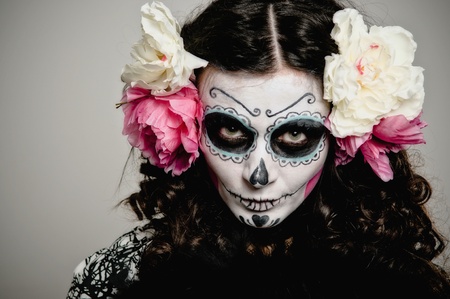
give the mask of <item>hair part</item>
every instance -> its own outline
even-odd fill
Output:
[[[334,25],[332,20],[335,12],[344,7],[333,1],[262,1],[214,1],[195,18],[186,21],[181,32],[186,50],[197,56],[206,60],[213,66],[221,70],[230,72],[241,71],[254,74],[273,73],[283,67],[288,67],[313,74],[322,79],[325,62],[325,56],[336,53],[338,49],[330,34]]]

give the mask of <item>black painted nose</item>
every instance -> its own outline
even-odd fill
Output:
[[[264,162],[263,159],[261,159],[259,164],[253,172],[249,180],[251,184],[255,186],[255,185],[259,184],[262,185],[266,185],[268,182],[268,173]]]

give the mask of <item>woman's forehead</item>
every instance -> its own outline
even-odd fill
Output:
[[[199,86],[200,96],[205,106],[214,106],[231,107],[239,111],[245,112],[252,116],[258,116],[262,114],[269,117],[293,111],[317,111],[325,114],[328,113],[328,103],[322,99],[322,88],[320,80],[306,73],[292,70],[287,70],[268,75],[253,75],[238,73],[226,73],[218,71],[209,71],[202,79]]]

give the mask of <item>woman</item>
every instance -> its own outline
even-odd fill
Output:
[[[120,105],[125,113],[124,132],[133,147],[141,151],[142,157],[140,190],[124,200],[145,224],[119,238],[111,247],[97,251],[77,267],[68,298],[135,298],[157,296],[256,296],[264,298],[395,298],[450,298],[450,280],[448,274],[432,261],[444,250],[444,240],[434,226],[424,206],[431,196],[431,188],[427,180],[415,172],[406,146],[425,142],[421,130],[427,124],[420,119],[424,95],[422,68],[412,65],[416,45],[409,32],[399,27],[367,27],[358,11],[331,0],[273,1],[267,0],[216,0],[181,28],[165,6],[158,1],[141,7],[143,37],[133,48],[134,62],[123,69],[122,79],[126,84]]]

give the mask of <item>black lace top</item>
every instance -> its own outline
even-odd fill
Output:
[[[69,299],[112,298],[122,289],[126,288],[132,283],[138,280],[138,270],[141,256],[145,249],[151,242],[153,231],[148,225],[138,226],[131,231],[118,238],[110,247],[99,250],[80,263],[75,269],[71,286],[66,298]]]

